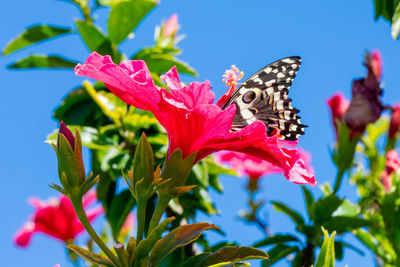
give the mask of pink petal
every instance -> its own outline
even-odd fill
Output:
[[[78,64],[75,68],[75,74],[92,78],[102,82],[115,94],[125,102],[140,109],[154,111],[157,109],[157,104],[160,100],[160,94],[151,77],[149,70],[143,61],[123,61],[120,66],[114,64],[109,56],[102,56],[94,52],[93,52],[86,61],[84,65]]]
[[[19,246],[21,247],[25,247],[29,245],[32,235],[32,234],[36,232],[35,229],[34,224],[31,222],[27,222],[22,228],[18,230],[14,237],[14,243]]]
[[[174,66],[165,74],[160,77],[167,85],[170,90],[178,90],[182,88],[176,66]]]
[[[96,190],[90,190],[84,195],[83,200],[83,205],[85,208],[89,206],[97,201],[97,197]]]

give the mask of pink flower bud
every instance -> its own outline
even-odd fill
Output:
[[[332,122],[335,128],[336,137],[338,138],[338,127],[339,127],[338,123],[343,120],[344,115],[350,104],[350,101],[345,98],[342,93],[338,92],[339,93],[335,93],[332,97],[328,99],[327,103],[330,108],[331,112],[331,114]]]
[[[178,15],[175,13],[169,18],[163,26],[162,36],[165,38],[171,37],[175,34],[179,27],[178,22]]]
[[[73,150],[74,150],[75,140],[75,138],[73,134],[69,129],[64,123],[65,122],[61,121],[59,130],[59,134],[63,134],[68,141],[72,149]],[[57,144],[59,143],[59,135],[58,137]]]
[[[65,189],[69,190],[69,187],[74,188],[78,188],[83,182],[86,178],[83,161],[82,154],[82,145],[80,136],[77,130],[75,137],[72,133],[63,122],[61,122],[59,131],[57,139],[57,144],[51,144],[57,155],[58,163],[58,167],[59,177],[62,184]],[[65,175],[66,181],[63,180],[63,175]]]
[[[400,105],[394,105],[394,110],[391,115],[388,138],[391,139],[395,138],[395,137],[399,131],[400,125]]]
[[[387,152],[386,157],[386,167],[384,171],[382,172],[381,176],[382,182],[385,188],[386,192],[389,192],[391,188],[392,184],[392,174],[398,172],[400,169],[400,160],[399,155],[396,150],[391,150]]]

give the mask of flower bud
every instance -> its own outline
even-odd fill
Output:
[[[386,157],[386,167],[384,171],[382,172],[381,176],[382,182],[385,188],[386,192],[389,192],[391,188],[392,184],[392,174],[398,172],[400,169],[400,160],[399,155],[396,150],[391,150],[387,152]]]
[[[394,139],[399,131],[400,129],[400,105],[394,105],[393,110],[391,116],[389,130],[388,138],[390,139]]]
[[[339,125],[338,125],[343,119],[344,115],[349,107],[350,101],[348,100],[339,92],[340,93],[335,93],[332,97],[328,99],[327,103],[330,108],[331,112],[332,122],[335,128],[335,130],[337,138],[338,138],[338,131]]]
[[[162,37],[165,38],[174,37],[174,36],[179,28],[178,19],[178,15],[175,13],[168,19],[162,27]]]
[[[61,122],[56,145],[51,144],[53,148],[56,152],[58,160],[58,169],[60,181],[64,188],[78,188],[83,183],[86,178],[83,162],[82,155],[82,145],[80,136],[77,130],[75,137],[72,133],[63,122]],[[63,174],[65,177],[64,179]]]

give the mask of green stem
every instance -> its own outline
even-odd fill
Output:
[[[88,233],[89,235],[93,240],[108,257],[114,264],[115,266],[119,266],[120,265],[118,259],[106,245],[101,238],[100,238],[92,227],[86,214],[82,203],[82,199],[81,198],[77,199],[73,197],[71,197],[71,201],[75,210],[76,213],[80,221]]]
[[[147,201],[139,200],[137,203],[137,228],[136,243],[136,247],[142,239],[143,237],[144,229],[145,225],[146,211]]]
[[[159,196],[156,207],[151,219],[149,229],[149,235],[152,231],[159,223],[163,214],[167,207],[170,200],[171,199],[169,195],[159,195]]]
[[[336,194],[338,191],[341,185],[342,179],[346,170],[340,167],[339,167],[337,175],[335,181],[333,192],[333,194]]]
[[[123,244],[119,243],[115,245],[114,244],[114,248],[116,252],[121,263],[121,267],[129,267],[128,255],[127,254],[126,250],[124,248]]]

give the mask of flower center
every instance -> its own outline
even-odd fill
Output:
[[[244,75],[244,73],[239,71],[239,70],[235,65],[231,65],[231,69],[225,71],[222,81],[225,82],[226,86],[230,86],[227,92],[218,100],[217,105],[221,107],[225,104],[227,100],[231,97],[233,93],[236,89],[238,84],[238,81],[242,79]]]

